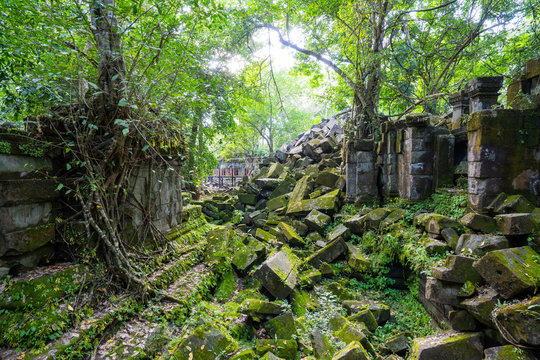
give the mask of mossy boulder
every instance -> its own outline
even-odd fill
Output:
[[[441,235],[446,242],[452,249],[456,249],[457,245],[458,244],[460,235],[458,233],[454,228],[446,228],[441,231]]]
[[[403,354],[409,350],[410,346],[409,344],[412,338],[411,333],[407,332],[401,332],[390,337],[385,341],[384,346],[389,351],[396,354]]]
[[[296,181],[292,176],[287,175],[282,179],[277,187],[272,191],[268,197],[269,200],[277,197],[280,196],[291,193],[291,192],[294,188],[297,182]]]
[[[524,196],[520,195],[511,195],[504,200],[500,206],[495,209],[495,212],[499,214],[508,213],[531,213],[536,207],[528,200]]]
[[[285,168],[281,163],[277,162],[275,162],[269,167],[268,172],[266,176],[269,178],[279,178],[282,173],[284,172]]]
[[[255,233],[255,237],[267,243],[273,243],[277,242],[277,237],[269,232],[261,228],[257,228]]]
[[[252,349],[249,349],[241,351],[240,352],[230,358],[230,360],[255,360],[257,359],[257,355],[255,353]]]
[[[483,360],[483,340],[482,333],[461,333],[447,332],[431,336],[414,339],[409,359],[414,360]]]
[[[520,294],[534,292],[540,285],[540,255],[526,245],[525,247],[512,248],[508,249],[491,251],[474,264],[474,267],[487,283],[493,286],[506,300]]]
[[[346,253],[347,249],[345,243],[342,239],[337,239],[314,253],[306,259],[306,262],[315,267],[318,268],[323,262],[330,263]]]
[[[239,193],[238,195],[238,199],[241,204],[251,205],[255,205],[256,203],[256,195],[251,193]]]
[[[496,227],[495,219],[491,217],[473,212],[470,212],[464,216],[460,219],[460,223],[464,226],[477,232],[486,233],[491,233],[495,231]]]
[[[433,277],[439,280],[463,284],[468,281],[477,284],[482,282],[482,278],[473,267],[473,263],[477,260],[475,258],[459,255],[449,255],[446,260],[445,265],[440,267],[434,267],[431,272]]]
[[[265,328],[272,339],[283,339],[288,340],[295,339],[298,335],[293,315],[290,313],[286,313],[275,317],[267,321],[265,325]]]
[[[258,299],[250,298],[243,301],[241,305],[241,311],[246,314],[258,321],[263,318],[270,317],[278,315],[282,312],[282,308],[281,304],[264,300]]]
[[[293,227],[288,224],[283,222],[279,222],[278,227],[282,234],[286,242],[293,246],[301,246],[305,245],[305,241],[297,234],[293,228]]]
[[[366,229],[370,229],[375,230],[379,229],[380,226],[382,222],[387,216],[390,212],[391,211],[387,208],[379,208],[373,210],[366,214],[363,220]]]
[[[308,227],[312,230],[322,233],[327,225],[331,222],[331,217],[319,211],[314,209],[307,215],[304,221]]]
[[[334,352],[334,348],[328,337],[318,329],[316,329],[310,334],[310,338],[314,354],[318,359],[329,360]]]
[[[383,227],[387,227],[403,219],[407,216],[407,213],[404,209],[398,208],[394,209],[391,210],[391,211],[385,218],[381,223],[382,228]]]
[[[352,315],[348,317],[348,320],[354,322],[359,322],[364,323],[364,324],[368,330],[373,331],[378,327],[378,324],[375,317],[372,312],[368,309],[363,309]]]
[[[438,214],[431,214],[425,224],[425,228],[427,232],[434,234],[440,234],[443,229],[448,228],[452,228],[456,229],[460,227],[459,222],[454,219]]]
[[[290,201],[289,208],[291,203],[295,203],[302,200],[306,198],[313,188],[313,181],[310,176],[306,175],[301,178],[295,185],[290,195]]]
[[[363,215],[357,214],[344,220],[343,224],[348,227],[353,234],[358,235],[362,235],[364,232],[365,228],[364,223],[365,215]]]
[[[359,342],[353,341],[333,356],[332,360],[369,360],[370,358],[365,350]]]
[[[320,271],[315,269],[311,269],[303,272],[300,275],[300,281],[299,281],[301,288],[310,288],[312,287],[322,279],[322,275]]]
[[[300,216],[309,214],[313,209],[326,213],[333,213],[337,210],[339,202],[339,194],[341,190],[337,189],[326,194],[316,198],[312,199],[302,200],[295,202],[291,199],[288,206],[287,211],[287,215]]]
[[[342,224],[339,224],[330,230],[327,235],[327,238],[329,242],[336,240],[340,238],[344,240],[347,240],[350,236],[350,231],[348,227]]]
[[[490,235],[466,234],[462,234],[459,239],[456,248],[456,253],[468,256],[482,256],[487,253],[491,251],[500,249],[504,249],[509,247],[509,242],[504,236]]]
[[[506,335],[510,337],[516,344],[524,346],[536,348],[540,346],[540,297],[536,296],[530,299],[522,301],[516,304],[505,306],[495,311],[493,315],[496,322]]]
[[[354,273],[359,274],[364,274],[369,270],[371,265],[369,261],[361,251],[355,246],[349,243],[346,243],[348,253],[347,262],[348,266],[352,269]]]
[[[267,353],[267,352],[271,352],[277,356],[288,360],[292,360],[296,359],[298,348],[298,344],[296,340],[272,339],[257,339],[255,342],[255,352],[259,355],[263,355]]]
[[[172,353],[171,358],[181,360],[190,360],[194,359],[207,360],[214,360],[217,358],[226,356],[228,354],[232,353],[238,349],[238,343],[229,335],[224,333],[220,329],[211,327],[207,329],[203,324],[190,333],[189,336],[182,340],[178,345],[177,350]]]
[[[506,346],[501,346],[489,348],[484,350],[484,360],[536,360],[537,358],[533,353],[523,349],[517,347],[512,345],[504,345]]]
[[[297,282],[297,268],[299,264],[298,258],[288,249],[283,246],[282,250],[270,256],[254,273],[254,277],[260,281],[261,285],[275,297],[279,299],[283,299],[289,296],[293,291]]]
[[[336,183],[338,180],[340,176],[337,172],[336,170],[324,170],[319,173],[315,180],[315,183],[319,185],[326,186],[331,188],[335,187]]]
[[[532,233],[534,229],[534,224],[533,219],[531,214],[527,213],[516,213],[512,214],[505,214],[496,216],[495,218],[497,225],[498,230],[504,235],[527,235]]]
[[[284,195],[278,196],[274,198],[270,199],[266,202],[266,206],[269,212],[270,212],[283,208],[287,207],[288,203],[288,195],[286,194]]]
[[[500,301],[500,295],[494,290],[490,288],[480,289],[479,294],[473,297],[462,301],[461,303],[461,307],[465,308],[475,319],[483,324],[493,328],[495,328],[491,315],[493,310],[497,305]]]

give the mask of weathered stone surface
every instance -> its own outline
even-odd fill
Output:
[[[367,353],[360,343],[356,341],[350,343],[340,351],[335,354],[332,360],[368,360],[370,359]]]
[[[448,228],[459,228],[459,223],[455,220],[451,218],[441,215],[436,214],[432,214],[429,218],[425,227],[426,231],[435,234],[440,234],[443,229]]]
[[[254,205],[256,204],[256,196],[255,194],[247,193],[239,193],[238,195],[238,199],[241,204]]]
[[[410,333],[406,332],[402,332],[388,338],[384,345],[386,349],[393,353],[398,354],[404,354],[409,348],[409,342],[412,337]]]
[[[0,232],[6,233],[24,229],[44,224],[50,222],[52,219],[52,205],[49,201],[44,203],[27,204],[5,207],[0,207]]]
[[[497,306],[498,301],[500,298],[496,291],[490,288],[484,288],[486,289],[481,289],[478,295],[472,298],[467,299],[461,302],[461,305],[477,320],[483,324],[491,327],[495,327],[493,321],[491,317],[492,310]]]
[[[313,210],[305,217],[304,221],[309,228],[320,233],[322,233],[327,225],[331,222],[331,217],[317,210]]]
[[[491,217],[484,215],[478,214],[474,212],[470,212],[464,216],[460,219],[460,223],[465,226],[475,231],[485,233],[490,233],[494,232],[496,227],[495,220]]]
[[[44,226],[29,227],[23,230],[8,233],[3,235],[3,241],[0,241],[0,256],[7,254],[12,255],[18,255],[30,252],[42,247],[53,240],[55,236],[54,224],[42,225]],[[2,236],[0,232],[0,239]]]
[[[238,349],[238,344],[230,336],[226,336],[222,331],[216,328],[205,329],[202,325],[193,331],[189,336],[181,341],[176,350],[172,355],[173,358],[181,360],[197,359],[204,360],[212,360],[224,353],[231,353]]]
[[[254,277],[258,279],[263,287],[267,290],[275,297],[279,299],[283,299],[289,296],[294,289],[297,281],[297,268],[299,261],[288,249],[284,249],[272,255],[258,268],[254,274]]]
[[[250,298],[243,301],[241,305],[242,312],[252,317],[256,320],[269,316],[273,316],[281,314],[282,309],[281,305],[276,303],[263,300]]]
[[[301,200],[302,201],[293,202],[291,197],[287,211],[287,215],[305,215],[314,209],[322,212],[329,213],[334,213],[337,209],[338,204],[339,200],[339,190],[335,190],[329,193],[313,199]]]
[[[410,359],[415,360],[482,360],[483,354],[482,333],[461,333],[447,332],[441,334],[420,338],[414,339],[411,352]]]
[[[451,310],[448,314],[449,323],[451,328],[456,331],[473,331],[477,329],[477,324],[474,318],[467,311],[463,310]]]
[[[330,242],[335,240],[339,238],[346,240],[349,238],[350,234],[349,228],[342,224],[340,224],[328,232],[327,237]]]
[[[306,198],[308,194],[312,189],[312,184],[313,182],[310,176],[304,176],[297,182],[293,190],[290,195],[290,202],[289,206]]]
[[[520,294],[530,292],[540,286],[540,255],[529,247],[522,247],[491,251],[474,264],[474,267],[487,283],[491,284],[506,300]]]
[[[340,176],[339,174],[332,170],[324,170],[326,171],[321,171],[317,177],[316,176],[315,182],[316,184],[326,186],[332,188],[334,188]]]
[[[364,324],[368,330],[373,331],[378,327],[378,324],[372,312],[368,309],[363,309],[350,316],[348,319],[349,321],[364,323]]]
[[[295,360],[298,348],[298,344],[296,340],[268,339],[257,339],[255,342],[255,351],[258,355],[262,355],[271,352],[280,358],[288,360]],[[272,358],[267,358],[269,360]]]
[[[505,235],[527,235],[532,233],[534,225],[532,215],[528,213],[515,213],[513,214],[499,215],[495,217],[496,222],[498,230],[502,232]]]
[[[334,353],[334,349],[328,337],[324,334],[318,329],[315,329],[310,335],[312,345],[315,356],[320,359],[330,359],[333,353]]]
[[[386,208],[379,208],[374,210],[373,210],[365,215],[364,220],[363,220],[366,228],[368,229],[372,229],[377,230],[379,227],[381,223],[387,216],[390,212],[390,210]]]
[[[457,306],[460,304],[459,293],[461,288],[461,284],[448,283],[444,283],[439,280],[432,277],[428,277],[426,281],[425,296],[428,300],[442,304]]]
[[[521,195],[513,195],[507,197],[504,201],[495,211],[500,214],[509,213],[530,213],[534,210],[535,206],[529,202],[526,198]]]
[[[274,211],[281,208],[285,208],[288,204],[289,198],[288,200],[288,195],[283,195],[270,199],[266,202],[266,206],[269,212]]]
[[[265,323],[265,328],[272,339],[281,339],[290,340],[296,338],[298,335],[293,315],[290,313],[285,313],[269,320]]]
[[[466,255],[481,256],[485,254],[490,251],[508,248],[509,244],[508,240],[504,236],[486,235],[468,234],[464,234],[459,237],[458,243],[456,247],[456,253]]]
[[[14,174],[18,178],[26,177],[36,171],[45,172],[52,170],[52,161],[48,158],[36,158],[28,156],[0,154],[0,176]]]
[[[365,216],[363,215],[357,214],[359,215],[355,215],[350,218],[347,219],[342,223],[349,228],[352,233],[358,235],[362,235],[364,231],[364,220]]]
[[[55,189],[58,185],[56,181],[52,179],[47,180],[37,179],[16,179],[12,180],[0,180],[0,206],[9,206],[22,204],[43,202],[52,200],[59,197],[60,193]]]
[[[282,222],[278,223],[278,227],[283,235],[284,238],[286,242],[293,246],[301,246],[305,245],[305,243],[303,239],[298,235],[292,227],[286,223]]]
[[[352,270],[357,274],[365,273],[369,270],[370,266],[370,262],[358,248],[352,244],[346,243],[348,254],[347,263]]]
[[[439,280],[457,283],[464,283],[468,281],[475,283],[479,283],[482,281],[482,277],[478,273],[472,266],[476,259],[470,257],[459,255],[449,255],[446,260],[445,267],[433,267],[431,273],[433,277]]]
[[[426,238],[424,242],[423,241],[423,246],[424,246],[427,254],[432,256],[435,255],[443,255],[448,251],[450,250],[450,246],[445,242],[440,241],[432,238]]]
[[[532,347],[536,347],[540,346],[540,318],[538,315],[540,307],[540,297],[536,296],[528,300],[522,301],[516,304],[506,306],[498,310],[493,314],[497,323],[516,344]]]
[[[347,249],[345,243],[342,239],[338,239],[328,244],[328,245],[323,248],[319,250],[309,257],[306,261],[310,264],[315,267],[319,267],[323,262],[330,263],[337,259],[340,256],[346,253]]]
[[[268,199],[272,199],[276,197],[290,193],[294,188],[297,182],[296,179],[291,176],[287,176],[283,179],[282,179],[278,186],[272,191],[268,197]]]
[[[270,178],[279,178],[285,169],[285,168],[281,163],[277,162],[275,163],[273,163],[268,170],[267,177]]]
[[[484,360],[535,360],[538,358],[530,352],[512,345],[504,345],[506,346],[501,346],[489,348],[484,350]]]
[[[257,228],[255,235],[255,237],[262,241],[269,243],[272,243],[277,241],[277,240],[276,236],[260,228]]]
[[[460,236],[454,228],[446,228],[441,231],[441,234],[444,239],[451,248],[456,249],[459,239]]]
[[[392,210],[381,223],[381,226],[386,227],[387,227],[393,224],[406,217],[407,214],[406,211],[400,208],[398,208]]]

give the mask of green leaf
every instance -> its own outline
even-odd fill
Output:
[[[125,137],[129,132],[129,128],[126,128],[122,130],[122,133]]]
[[[119,100],[118,106],[119,106],[123,107],[128,105],[127,101],[123,98]]]
[[[92,87],[97,90],[99,90],[99,89],[98,85],[92,82],[88,81],[88,84]]]
[[[149,145],[145,145],[142,149],[142,151],[146,151],[149,147]]]
[[[64,186],[64,185],[60,183],[57,187],[56,190],[57,191],[61,190]]]

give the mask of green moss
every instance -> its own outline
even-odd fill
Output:
[[[236,291],[237,285],[233,270],[231,269],[225,273],[221,279],[215,293],[215,296],[218,301],[223,303],[224,302],[229,301],[235,291]]]

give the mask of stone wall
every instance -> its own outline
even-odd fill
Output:
[[[473,113],[467,124],[468,136],[468,171],[469,205],[475,210],[481,212],[492,202],[499,193],[504,192],[508,194],[519,194],[523,195],[538,206],[540,206],[540,146],[539,142],[540,134],[540,111],[526,110],[507,110],[486,110]]]
[[[0,134],[0,279],[12,269],[31,268],[51,258],[54,253],[52,242],[55,237],[55,211],[58,206],[57,200],[58,194],[55,181],[47,177],[53,168],[51,158],[45,156],[39,145],[23,139],[23,137],[11,134]]]
[[[125,208],[125,220],[128,225],[128,232],[126,236],[139,242],[148,238],[148,234],[142,228],[145,217],[149,217],[154,227],[161,232],[166,233],[181,223],[182,209],[182,192],[181,161],[177,160],[171,160],[168,166],[160,166],[158,167],[151,163],[143,165],[136,169],[131,177],[129,182],[127,204]]]

